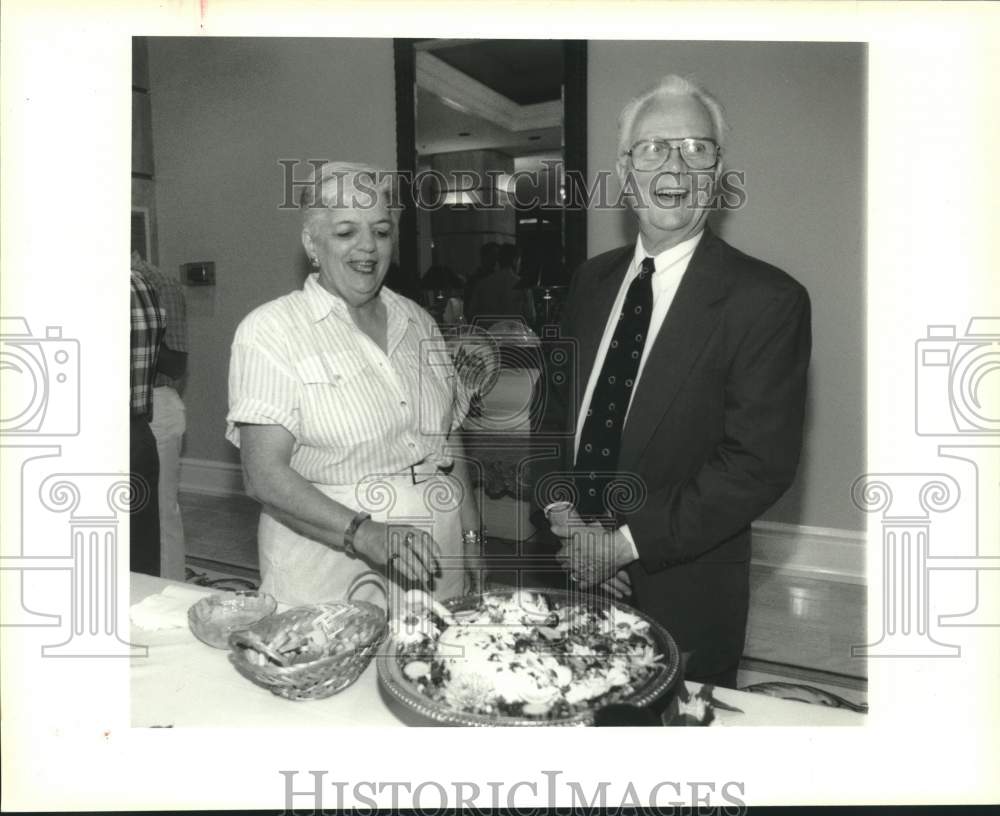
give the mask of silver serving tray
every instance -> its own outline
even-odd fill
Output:
[[[403,674],[397,659],[398,650],[393,642],[387,639],[377,658],[377,669],[380,685],[388,695],[429,725],[473,726],[484,727],[507,726],[593,726],[596,708],[562,718],[537,718],[522,716],[488,715],[456,711],[446,704],[429,699]],[[673,638],[662,626],[647,615],[625,604],[581,593],[554,589],[526,588],[521,589],[495,590],[451,599],[443,603],[452,613],[478,608],[484,594],[510,598],[517,590],[543,595],[548,600],[565,604],[606,607],[610,604],[649,623],[649,635],[663,659],[656,670],[632,693],[618,698],[614,702],[642,707],[651,704],[667,692],[679,678],[681,667],[680,652]]]

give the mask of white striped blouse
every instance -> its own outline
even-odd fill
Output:
[[[237,448],[241,442],[238,423],[281,425],[296,439],[290,466],[313,483],[336,485],[354,484],[373,474],[397,473],[423,461],[447,467],[452,462],[445,449],[446,436],[463,421],[468,402],[456,388],[456,375],[443,339],[433,319],[414,302],[383,287],[379,295],[387,310],[387,354],[355,325],[342,300],[326,291],[313,273],[301,289],[256,308],[238,326],[232,346],[229,373],[229,409],[226,436]]]

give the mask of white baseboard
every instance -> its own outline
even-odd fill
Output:
[[[181,469],[179,487],[181,491],[218,496],[241,496],[245,495],[241,466],[232,463],[183,457],[181,461]]]
[[[752,565],[768,568],[783,574],[856,584],[865,584],[866,536],[864,532],[764,521],[758,521],[752,525]]]
[[[752,564],[782,574],[855,584],[865,584],[865,536],[864,532],[764,521],[758,521],[752,526]],[[180,490],[216,496],[243,496],[244,492],[241,468],[235,464],[210,460],[181,458]],[[512,499],[489,500],[483,510],[487,527],[492,535],[507,538],[525,538],[533,532],[527,521],[527,512],[517,513],[517,503]]]

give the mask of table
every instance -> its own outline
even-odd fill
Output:
[[[425,724],[380,690],[374,660],[352,686],[327,699],[302,702],[287,701],[244,679],[229,663],[226,652],[199,642],[186,626],[179,628],[150,631],[131,627],[131,643],[148,646],[147,656],[132,658],[130,672],[131,722],[134,727],[394,727]],[[715,689],[717,699],[741,709],[743,713],[716,711],[716,726],[778,726],[864,725],[864,714],[726,689]],[[131,574],[131,605],[175,582],[135,573]],[[693,695],[700,689],[700,684],[688,682],[687,687]]]

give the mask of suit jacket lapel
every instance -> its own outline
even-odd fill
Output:
[[[721,313],[717,303],[725,297],[727,289],[718,255],[718,240],[707,228],[691,259],[645,364],[629,412],[623,435],[620,465],[631,467],[636,465],[649,439],[673,402],[709,337],[715,329]]]

